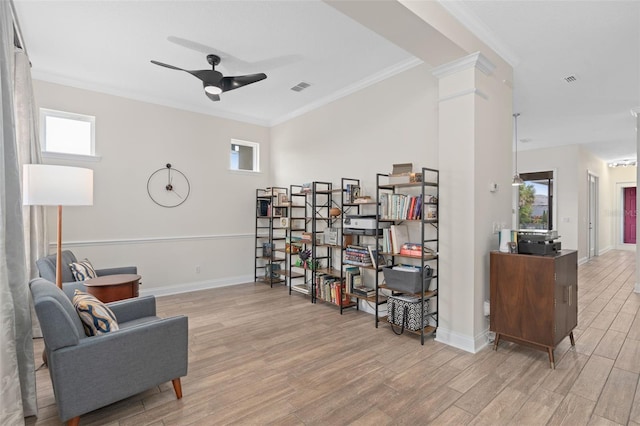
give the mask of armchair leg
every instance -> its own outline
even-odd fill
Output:
[[[76,417],[69,419],[66,424],[68,426],[78,426],[80,421],[80,416],[76,416]]]
[[[182,391],[181,382],[180,378],[175,378],[177,379],[173,379],[172,382],[177,399],[181,399],[182,397]]]

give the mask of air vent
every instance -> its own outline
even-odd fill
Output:
[[[575,75],[571,75],[564,78],[564,80],[568,83],[572,83],[576,81],[577,81],[577,77]]]
[[[305,82],[301,82],[291,88],[291,90],[298,92],[299,92],[311,86],[310,85],[310,84]]]

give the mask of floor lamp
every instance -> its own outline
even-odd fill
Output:
[[[93,170],[84,168],[37,164],[26,164],[23,168],[23,205],[57,206],[57,235],[56,270],[56,285],[62,289],[62,206],[93,205]]]

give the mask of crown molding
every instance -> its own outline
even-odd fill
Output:
[[[640,106],[632,108],[631,109],[630,111],[632,116],[636,118],[639,116],[640,116]]]
[[[345,88],[330,95],[308,104],[303,107],[296,110],[292,111],[273,120],[268,124],[271,127],[278,125],[337,100],[343,97],[347,96],[402,72],[424,63],[423,61],[415,57],[409,59],[384,69],[366,79],[357,82]]]
[[[487,75],[491,75],[495,68],[494,64],[480,52],[476,52],[461,58],[439,66],[433,69],[432,73],[435,77],[442,78],[470,68],[474,67],[481,71]]]
[[[508,45],[497,38],[493,31],[485,24],[466,6],[462,2],[446,0],[438,0],[438,3],[473,34],[501,57],[510,65],[514,68],[520,63],[520,59]]]

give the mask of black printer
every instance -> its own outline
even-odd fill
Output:
[[[524,229],[517,231],[518,241],[518,253],[521,254],[546,255],[556,255],[561,249],[561,243],[555,240],[559,238],[557,231],[549,230]]]

